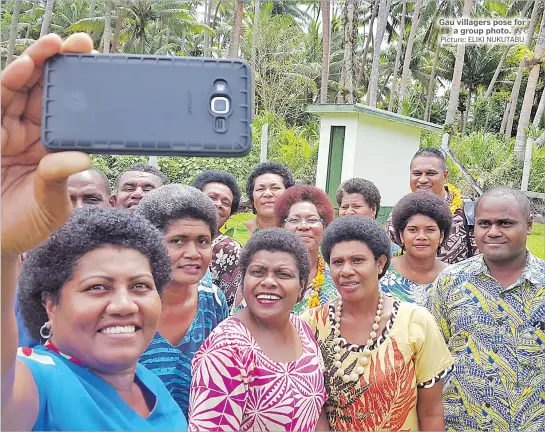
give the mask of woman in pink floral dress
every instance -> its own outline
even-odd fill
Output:
[[[214,330],[196,354],[192,364],[192,381],[190,395],[189,426],[190,431],[284,431],[315,431],[326,396],[323,380],[323,371],[320,353],[312,332],[308,325],[290,312],[307,282],[310,264],[307,249],[293,233],[278,229],[267,229],[254,234],[242,252],[240,263],[244,278],[243,294],[248,306],[223,322]]]

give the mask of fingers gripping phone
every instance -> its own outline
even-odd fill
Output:
[[[169,156],[242,157],[251,150],[252,93],[251,88],[251,72],[248,64],[240,60],[213,59],[140,55],[58,54],[45,63],[42,114],[42,141],[47,150],[54,152],[72,150],[93,153]]]

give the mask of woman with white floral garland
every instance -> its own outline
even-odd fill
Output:
[[[450,233],[444,242],[438,254],[440,260],[448,264],[460,262],[478,253],[473,232],[473,228],[464,211],[464,202],[460,190],[446,182],[448,175],[445,158],[439,149],[431,148],[422,148],[414,155],[410,167],[410,187],[412,192],[420,192],[436,195],[445,200],[449,206],[452,217],[452,225]],[[390,239],[401,246],[392,225],[392,214],[387,222],[387,229]]]
[[[453,360],[432,315],[424,308],[413,303],[399,302],[381,291],[379,281],[390,263],[390,245],[386,232],[372,219],[361,216],[347,216],[333,221],[325,231],[322,244],[322,253],[329,264],[332,277],[341,298],[326,305],[307,311],[301,317],[313,328],[324,362],[324,382],[329,396],[324,406],[327,421],[318,425],[317,430],[330,429],[334,431],[423,430],[432,431],[444,430],[441,380],[453,366]]]

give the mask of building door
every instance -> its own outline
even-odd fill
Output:
[[[332,126],[330,136],[329,150],[328,167],[326,185],[326,191],[335,208],[339,209],[335,198],[335,193],[341,182],[342,167],[344,150],[345,126]]]

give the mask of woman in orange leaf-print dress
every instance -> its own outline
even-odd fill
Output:
[[[432,316],[425,308],[414,304],[399,302],[381,292],[378,281],[388,267],[390,256],[389,240],[379,225],[371,219],[360,216],[348,216],[335,221],[325,230],[322,248],[325,259],[330,264],[331,274],[341,298],[328,304],[308,311],[301,316],[314,331],[324,362],[324,382],[329,396],[324,406],[329,428],[334,431],[393,431],[444,430],[443,408],[441,399],[442,381],[451,368],[453,360]]]

